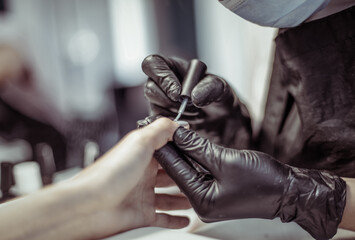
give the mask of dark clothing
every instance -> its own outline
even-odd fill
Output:
[[[346,10],[319,20],[307,23],[295,28],[287,29],[281,29],[275,41],[276,45],[273,69],[265,112],[265,116],[260,133],[258,149],[270,154],[285,163],[299,167],[321,169],[325,169],[342,176],[355,177],[355,6]]]

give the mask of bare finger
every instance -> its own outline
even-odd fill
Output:
[[[167,228],[173,229],[177,229],[185,227],[189,224],[190,221],[188,217],[178,216],[174,216],[166,214],[161,213],[157,213],[156,216],[155,222],[151,225],[153,226]]]
[[[189,209],[191,208],[191,204],[189,202],[186,197],[179,196],[175,196],[164,194],[157,194],[155,200],[155,207],[160,210],[164,210],[168,211],[173,210],[178,210]]]
[[[159,169],[157,174],[156,181],[156,187],[168,187],[177,185],[175,183],[165,171],[166,170],[160,169]]]

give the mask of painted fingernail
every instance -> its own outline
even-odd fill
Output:
[[[181,120],[177,121],[177,122],[179,125],[180,126],[186,129],[189,129],[190,127],[189,123],[185,121]]]

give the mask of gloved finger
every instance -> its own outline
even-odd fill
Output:
[[[160,149],[155,152],[154,156],[167,173],[176,183],[180,189],[192,202],[199,196],[196,196],[202,192],[196,189],[206,189],[202,186],[206,183],[203,180],[205,174],[202,174],[197,171],[194,168],[174,146],[172,143],[167,143],[164,147]]]
[[[155,115],[157,114],[168,118],[173,119],[177,116],[177,112],[171,111],[169,110],[171,109],[167,109],[154,104],[151,104],[150,107],[150,114]]]
[[[192,207],[190,203],[186,197],[184,196],[176,196],[165,194],[156,194],[155,203],[155,205],[156,209],[161,210],[167,211],[174,210],[182,210],[189,209]]]
[[[226,94],[226,87],[228,87],[227,83],[224,80],[217,76],[209,74],[204,77],[193,89],[191,94],[192,102],[195,106],[200,107],[202,107],[218,101]]]
[[[156,115],[152,116],[148,116],[145,118],[137,121],[137,128],[142,128],[148,125],[157,119],[163,117],[160,115]]]
[[[142,68],[143,72],[155,82],[156,82],[159,87],[165,92],[168,97],[174,101],[178,101],[181,90],[181,85],[178,77],[174,71],[174,67],[175,67],[173,63],[168,64],[168,60],[158,55],[150,55],[143,60],[142,64]]]
[[[183,154],[185,154],[208,170],[212,175],[217,176],[219,170],[219,166],[221,166],[221,158],[218,154],[221,147],[212,143],[207,139],[200,136],[195,132],[190,130],[179,127],[175,132],[173,136],[173,140],[177,148],[182,151]]]
[[[162,213],[157,213],[156,216],[155,221],[150,225],[153,226],[160,227],[164,228],[177,229],[185,227],[189,224],[190,221],[188,217],[178,216],[174,216]]]
[[[146,83],[144,89],[144,94],[150,103],[158,105],[165,108],[173,108],[178,109],[181,103],[173,101],[170,99],[168,97],[158,85],[150,78],[149,78]]]
[[[157,174],[156,181],[156,187],[167,187],[174,186],[176,185],[174,181],[171,178],[166,172],[164,169],[159,169]]]

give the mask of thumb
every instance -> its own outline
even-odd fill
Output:
[[[176,146],[182,153],[186,155],[201,165],[205,168],[216,177],[218,174],[218,170],[220,165],[223,160],[222,158],[224,149],[220,146],[214,144],[207,139],[200,136],[195,132],[191,130],[185,129],[181,127],[175,131],[173,138],[174,142]]]
[[[221,99],[226,93],[226,85],[225,81],[218,77],[214,75],[209,74],[204,77],[194,88],[191,94],[192,96],[192,100],[193,104],[199,107],[202,107],[208,105]]]
[[[146,145],[151,147],[154,151],[164,146],[167,142],[172,140],[172,137],[175,131],[179,126],[179,124],[167,118],[161,117],[163,118],[159,118],[150,124],[136,131],[139,132],[140,138],[144,141]]]

